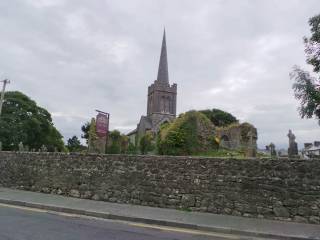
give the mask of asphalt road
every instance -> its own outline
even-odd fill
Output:
[[[161,227],[150,227],[150,225],[139,224],[84,217],[48,212],[40,210],[9,206],[0,204],[0,240],[89,240],[141,240],[209,240],[249,239],[247,238],[241,238],[237,236],[214,233],[201,232],[184,229],[180,229]]]

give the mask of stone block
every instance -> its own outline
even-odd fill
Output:
[[[185,208],[191,207],[195,206],[195,196],[191,195],[183,195],[181,201],[181,206]]]
[[[71,191],[70,189],[69,196],[77,198],[81,197],[80,196],[80,192],[78,190],[74,189],[72,189]]]
[[[320,217],[316,216],[312,216],[310,217],[309,218],[309,222],[313,224],[320,224]]]
[[[279,206],[280,207],[274,207],[273,211],[275,215],[275,216],[279,217],[283,217],[286,218],[290,217],[289,210],[288,212],[287,208]]]

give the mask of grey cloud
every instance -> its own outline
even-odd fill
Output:
[[[146,113],[146,101],[147,87],[156,77],[163,26],[166,26],[169,63],[170,81],[178,83],[178,112],[183,112],[191,109],[220,108],[233,113],[242,120],[254,123],[259,130],[259,145],[262,147],[271,141],[280,146],[286,146],[286,133],[290,127],[294,131],[300,144],[305,141],[312,141],[320,137],[320,129],[315,120],[301,120],[296,110],[297,104],[291,89],[292,82],[288,75],[295,63],[306,68],[302,37],[308,34],[308,18],[320,12],[318,0],[256,1],[245,0],[241,1],[222,0],[208,1],[155,1],[129,0],[125,1],[97,0],[90,1],[68,0],[14,0],[0,2],[0,26],[2,33],[0,40],[1,53],[0,64],[0,74],[9,77],[12,81],[9,90],[20,90],[29,95],[52,113],[55,124],[66,138],[75,134],[79,136],[81,124],[93,117],[95,108],[111,112],[111,129],[116,127],[125,133],[136,125],[141,115]]]

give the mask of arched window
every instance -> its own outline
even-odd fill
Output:
[[[153,110],[153,98],[151,94],[149,101],[149,110],[152,114]]]
[[[167,99],[168,104],[168,108],[166,109],[168,109],[168,113],[172,113],[173,112],[172,109],[172,102],[171,97],[168,96]]]
[[[161,113],[165,112],[165,98],[163,95],[160,100],[160,112],[163,112]]]
[[[230,148],[230,140],[228,136],[227,135],[223,135],[222,137],[221,135],[221,140],[220,144],[221,146],[226,148]]]
[[[169,102],[168,97],[165,97],[164,104],[164,112],[167,113],[169,112]]]

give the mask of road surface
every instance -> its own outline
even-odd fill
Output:
[[[142,224],[117,221],[100,219],[46,211],[28,208],[0,204],[0,240],[101,240],[174,240],[224,240],[251,239],[232,235],[196,231],[184,229],[170,228],[158,226],[153,226]]]

